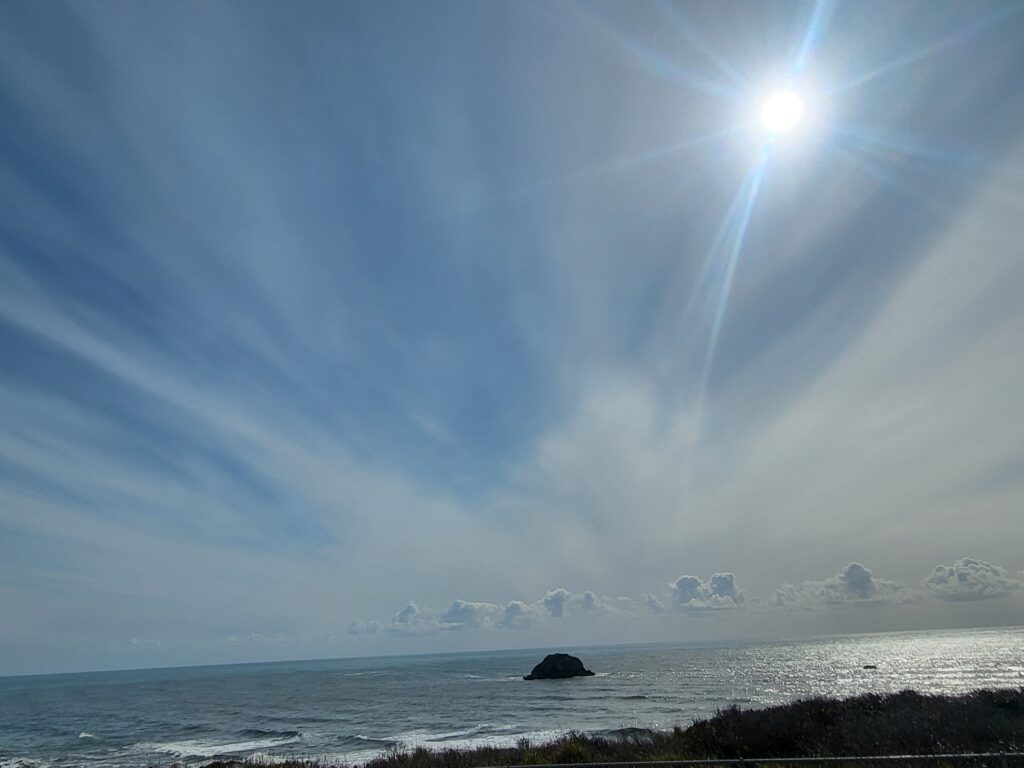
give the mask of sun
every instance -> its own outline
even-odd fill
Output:
[[[761,123],[765,130],[774,135],[781,135],[789,132],[798,126],[804,115],[804,102],[796,92],[789,90],[779,90],[769,94],[762,104],[760,114]]]

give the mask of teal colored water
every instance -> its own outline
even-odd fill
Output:
[[[611,733],[623,727],[668,728],[734,703],[750,708],[818,694],[837,696],[908,689],[942,694],[1024,685],[1024,628],[1012,629],[910,633],[818,639],[809,641],[692,646],[572,648],[598,676],[560,681],[522,681],[544,652],[506,652],[354,659],[0,678],[0,768],[19,766],[105,766],[195,764],[217,756],[322,756],[359,762],[392,745],[440,747],[548,739],[567,730]]]

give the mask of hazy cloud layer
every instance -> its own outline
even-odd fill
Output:
[[[591,591],[576,593],[558,587],[533,603],[513,599],[503,604],[455,599],[446,611],[439,611],[419,607],[413,602],[396,614],[384,626],[388,631],[401,634],[421,634],[464,629],[528,629],[544,621],[576,618],[615,617],[637,616],[644,610],[630,598],[618,596],[600,596]],[[380,622],[357,620],[349,630],[356,633],[365,632],[367,627],[380,627]]]

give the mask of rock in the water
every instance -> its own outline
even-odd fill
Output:
[[[547,655],[542,662],[535,666],[529,675],[524,676],[524,680],[569,678],[579,676],[593,676],[595,673],[585,668],[579,658],[563,653],[556,653]]]

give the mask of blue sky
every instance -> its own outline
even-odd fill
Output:
[[[1024,536],[1024,366],[1024,85],[1024,5],[929,2],[669,3],[6,3],[0,16],[0,586],[0,673],[627,640],[658,640],[1019,623],[1024,610],[1019,540]],[[768,87],[793,78],[807,100],[807,127],[769,146],[755,116]]]

